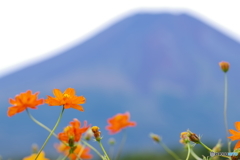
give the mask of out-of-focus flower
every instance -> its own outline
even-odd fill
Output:
[[[108,119],[109,126],[106,126],[106,129],[110,132],[108,133],[113,134],[117,133],[123,129],[127,127],[131,127],[136,126],[136,122],[131,122],[130,119],[130,114],[131,113],[127,112],[123,114],[118,114],[113,117]]]
[[[71,121],[69,126],[65,127],[63,132],[58,134],[58,138],[62,141],[69,143],[71,143],[78,142],[81,138],[82,134],[86,132],[90,126],[87,126],[87,121],[84,121],[84,125],[81,129],[81,124],[79,120],[75,118],[73,121]]]
[[[93,133],[96,140],[96,141],[100,141],[102,139],[101,136],[101,132],[98,130],[101,129],[97,126],[94,126],[91,128]]]
[[[84,137],[84,139],[88,141],[94,136],[94,135],[91,128],[90,128],[85,132]]]
[[[111,145],[115,145],[116,142],[114,138],[109,138],[108,143]]]
[[[160,136],[156,134],[152,133],[150,133],[150,138],[152,138],[155,142],[159,143],[161,140]]]
[[[38,145],[37,144],[33,144],[32,147],[32,153],[38,153]]]
[[[68,154],[68,158],[72,160],[74,160],[78,159],[77,156],[77,155],[82,159],[91,159],[93,156],[88,152],[90,152],[90,148],[86,147],[84,147],[78,144],[79,145],[76,145],[74,150],[72,151],[74,152],[69,154],[71,147],[68,146],[62,143],[60,144],[55,145],[55,146],[58,151],[59,152],[67,156]]]
[[[229,70],[230,64],[227,62],[221,61],[223,62],[219,62],[219,65],[223,72],[225,72],[225,73]]]
[[[180,141],[179,142],[183,144],[186,144],[190,142],[189,135],[189,133],[187,132],[181,132],[180,137]]]
[[[15,99],[9,99],[9,103],[14,106],[12,106],[8,108],[8,113],[6,114],[10,117],[18,113],[22,112],[28,108],[35,109],[37,109],[37,106],[42,104],[44,103],[44,99],[38,99],[38,96],[39,92],[37,92],[33,94],[31,90],[29,90],[25,92],[15,96]]]
[[[235,122],[235,127],[237,131],[233,130],[234,129],[229,129],[229,132],[233,135],[227,138],[231,139],[233,141],[238,140],[239,139],[240,141],[240,122]]]
[[[23,158],[23,160],[35,160],[35,159],[37,155],[37,153],[33,153],[33,154],[27,157]],[[38,157],[37,160],[51,160],[47,158],[45,158],[45,153],[42,151]]]
[[[58,89],[53,89],[53,93],[55,97],[47,96],[47,100],[46,98],[45,103],[49,104],[49,106],[59,106],[63,105],[65,109],[72,108],[76,109],[80,111],[84,111],[84,108],[78,104],[84,104],[86,101],[85,97],[81,96],[76,96],[75,94],[75,90],[72,88],[67,88],[63,93]]]
[[[222,144],[220,139],[217,144],[216,144],[212,150],[214,152],[220,152],[222,147]]]
[[[180,142],[180,143],[185,144],[189,143],[191,141],[195,143],[200,143],[200,139],[199,136],[198,136],[194,133],[193,133],[189,130],[185,131],[187,132],[182,132],[180,135],[180,139],[181,137]]]

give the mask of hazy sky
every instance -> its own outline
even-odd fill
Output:
[[[232,0],[228,1],[224,0],[153,0],[69,0],[21,0],[0,0],[0,67],[0,76],[15,70],[44,59],[58,53],[63,49],[83,41],[116,21],[129,15],[140,11],[161,13],[162,12],[168,12],[177,14],[183,12],[188,13],[202,20],[239,41],[240,41],[240,23],[239,19],[240,11],[239,6],[240,0]]]

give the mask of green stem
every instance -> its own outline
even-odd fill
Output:
[[[200,144],[209,151],[211,152],[215,152],[213,150],[208,147],[203,143],[200,141],[199,144]],[[229,159],[230,158],[232,157],[225,156],[221,156],[219,157],[224,157]]]
[[[199,144],[200,144],[209,151],[212,152],[214,151],[211,149],[210,148],[200,141]]]
[[[111,160],[110,159],[103,146],[101,142],[102,141],[98,141],[99,144],[101,148],[104,153],[104,154],[107,159],[107,160]]]
[[[227,98],[228,94],[228,86],[227,77],[227,73],[224,73],[224,121],[226,133],[227,142],[228,146],[228,152],[231,152],[231,148],[229,139],[227,138],[228,136],[228,129],[227,114],[227,104],[228,96]]]
[[[159,144],[163,147],[165,151],[169,153],[173,158],[174,156],[174,159],[179,160],[181,159],[171,150],[162,142],[160,140]]]
[[[51,131],[44,143],[38,153],[35,159],[36,160],[37,160],[37,159],[41,152],[44,148],[50,138],[56,129],[59,124],[63,114],[64,110],[64,106],[63,105],[62,110],[56,123],[54,127]]]
[[[187,155],[186,160],[189,160],[191,150],[190,145],[188,142],[187,144],[188,151]]]
[[[197,160],[202,160],[202,158],[198,157],[193,150],[192,148],[191,151],[192,152],[190,152],[193,157]]]
[[[109,151],[109,155],[112,160],[114,157],[114,147],[115,146],[111,145]]]
[[[87,142],[83,140],[80,141],[90,148],[95,152],[103,159],[103,157],[100,153],[100,151],[99,153],[97,149],[96,149]]]
[[[31,119],[37,124],[48,131],[51,132],[51,129],[50,129],[46,126],[34,118],[30,113],[27,107],[26,111],[28,115],[30,118]],[[54,132],[53,134],[57,139],[58,137]]]
[[[117,159],[120,158],[121,153],[127,138],[126,130],[127,129],[123,130],[123,135],[120,145],[117,155],[115,159],[115,160],[119,160]]]

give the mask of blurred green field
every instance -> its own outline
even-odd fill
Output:
[[[159,152],[155,150],[154,152],[143,152],[127,153],[121,156],[118,160],[175,160],[173,157],[166,152],[159,146]],[[202,156],[200,155],[209,156],[209,152],[207,150],[200,146],[196,146],[194,148],[194,152],[200,157],[202,158]],[[176,153],[182,160],[185,160],[187,155],[187,149],[186,151],[183,147],[181,148],[171,150]],[[3,156],[3,160],[22,160],[22,155],[20,158],[20,156],[18,157],[13,157],[10,159],[4,159],[4,157]],[[47,155],[45,156],[51,160],[55,160],[58,158],[51,156]],[[95,155],[93,159],[91,160],[101,160],[101,158],[99,158]],[[210,147],[212,147],[216,144],[206,144]],[[222,148],[222,151],[227,151],[227,148]],[[194,158],[190,156],[190,160],[194,160]],[[219,160],[223,160],[227,158],[219,158]],[[111,159],[114,160],[116,159]]]

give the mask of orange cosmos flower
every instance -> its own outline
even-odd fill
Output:
[[[236,131],[232,129],[229,129],[229,132],[233,135],[229,137],[227,137],[233,141],[240,139],[240,122],[235,122],[235,128],[238,130]]]
[[[71,145],[69,144],[71,146],[75,143],[73,142],[78,142],[81,138],[82,134],[86,132],[90,126],[87,126],[87,121],[84,121],[84,126],[81,128],[80,129],[81,125],[80,121],[77,120],[79,119],[74,119],[70,124],[69,126],[65,127],[63,132],[58,134],[58,136],[59,140],[69,143],[71,143]]]
[[[111,134],[119,133],[118,132],[127,127],[131,127],[136,126],[136,122],[131,122],[129,121],[130,117],[130,113],[128,112],[127,112],[123,114],[118,114],[113,117],[108,119],[109,126],[108,126],[105,128],[110,131],[108,132]]]
[[[71,160],[75,160],[79,158],[77,156],[78,154],[81,159],[91,159],[92,157],[92,155],[88,152],[90,152],[90,148],[86,147],[82,148],[84,147],[80,145],[79,144],[75,146],[75,148],[72,154],[71,152],[69,155],[69,152],[71,148],[71,147],[68,146],[62,143],[60,144],[55,145],[55,146],[58,151],[59,152],[65,154],[63,155],[68,155],[68,158]]]
[[[23,158],[23,160],[35,160],[35,159],[37,155],[37,153],[33,153],[33,154],[27,157]],[[45,158],[45,153],[42,151],[38,157],[37,159],[40,160],[50,160],[47,158]]]
[[[83,96],[76,96],[75,94],[75,90],[72,88],[68,88],[62,93],[59,89],[55,89],[54,88],[53,93],[55,97],[47,96],[47,98],[45,102],[51,106],[59,106],[63,105],[65,109],[72,108],[76,109],[80,111],[84,111],[84,108],[77,104],[84,104],[86,100]]]
[[[7,115],[10,117],[18,113],[22,112],[27,109],[27,107],[34,109],[37,109],[37,106],[43,104],[44,102],[44,100],[42,99],[37,99],[38,97],[39,92],[37,92],[33,94],[31,90],[29,90],[24,93],[20,93],[20,94],[15,96],[15,99],[9,99],[9,103],[13,105],[14,106],[9,107],[8,110]]]

